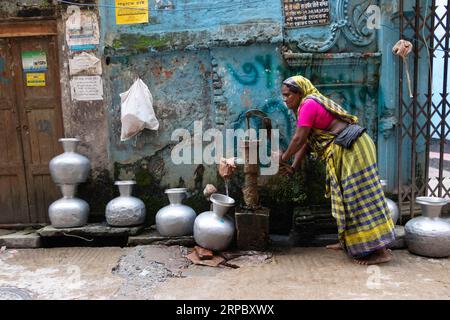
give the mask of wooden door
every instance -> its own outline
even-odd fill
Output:
[[[16,152],[17,163],[22,162],[21,173],[16,173],[17,177],[25,177],[21,180],[15,179],[15,183],[19,184],[18,191],[13,187],[12,182],[5,179],[1,171],[4,165],[0,164],[0,179],[4,180],[0,188],[5,189],[10,188],[12,195],[11,199],[21,199],[13,201],[21,202],[14,207],[9,203],[7,212],[0,212],[0,223],[37,223],[48,222],[48,206],[60,196],[59,192],[51,178],[48,165],[51,158],[63,151],[57,139],[63,136],[60,102],[59,68],[57,58],[56,38],[51,36],[31,37],[11,38],[2,41],[8,43],[9,52],[5,56],[9,57],[10,79],[7,95],[12,96],[15,113],[9,116],[14,124],[15,139],[6,141]],[[29,58],[30,53],[38,53],[46,59],[47,65],[42,70],[27,72],[23,67],[23,60]],[[18,205],[27,215],[19,216],[15,210]],[[7,135],[13,136],[11,124],[9,129],[1,128],[8,131]],[[9,112],[5,112],[0,121],[6,121]],[[19,165],[14,169],[19,172]],[[23,208],[26,203],[26,209]]]
[[[30,221],[23,154],[21,139],[21,125],[15,101],[16,97],[13,76],[13,65],[10,42],[5,39],[0,39],[0,223],[11,224],[20,222],[25,223]]]

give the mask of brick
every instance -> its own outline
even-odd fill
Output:
[[[254,211],[240,210],[236,210],[235,218],[237,235],[237,247],[241,250],[252,250],[263,251],[267,249],[269,242],[269,214],[270,210],[267,208],[262,208]]]
[[[213,258],[214,256],[213,252],[211,250],[203,248],[199,246],[195,246],[194,248],[197,254],[201,261],[202,260],[209,260]]]

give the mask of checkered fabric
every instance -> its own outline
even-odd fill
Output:
[[[330,157],[327,162],[327,177],[332,203],[332,213],[337,222],[339,239],[341,244],[351,256],[356,257],[364,256],[375,250],[383,248],[395,240],[394,226],[381,185],[376,160],[376,152],[374,143],[366,132],[355,141],[349,150],[333,143]]]

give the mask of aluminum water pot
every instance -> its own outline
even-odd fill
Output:
[[[390,214],[391,217],[394,223],[394,226],[397,222],[400,214],[399,209],[396,203],[392,200],[386,197],[387,204]],[[381,180],[381,184],[383,188],[383,192],[385,193],[386,192],[387,180]]]
[[[233,239],[235,231],[234,220],[230,217],[226,215],[229,209],[235,205],[234,199],[224,195],[215,193],[211,195],[210,200],[212,203],[213,211],[208,211],[201,214],[196,218],[194,225],[194,238],[197,244],[201,247],[215,251],[221,251],[227,249]]]
[[[171,204],[160,209],[157,213],[155,218],[156,222],[156,227],[159,233],[164,236],[184,236],[193,234],[193,226],[197,215],[193,209],[181,203],[187,196],[187,188],[173,188],[165,190]]]
[[[449,219],[440,218],[442,207],[447,204],[447,200],[443,198],[433,197],[416,197],[416,203],[420,204],[422,208],[422,216],[410,220],[405,226],[405,239],[408,249],[412,253],[433,258],[441,258],[450,256],[450,223]]]
[[[88,203],[81,199],[74,197],[76,190],[76,185],[68,185],[59,185],[64,198],[57,200],[50,205],[48,211],[51,225],[56,228],[67,228],[80,227],[86,225],[88,221],[89,211],[89,207]]]
[[[146,210],[144,202],[138,198],[132,196],[132,189],[136,182],[134,181],[116,181],[115,184],[119,187],[120,196],[112,200],[107,204],[105,213],[107,224],[111,226],[120,227],[134,226],[143,224],[145,222]]]
[[[52,158],[49,164],[50,173],[53,180],[56,184],[78,184],[86,181],[90,170],[90,162],[88,158],[76,152],[76,148],[79,140],[75,138],[62,138],[58,140],[63,144],[64,153]]]

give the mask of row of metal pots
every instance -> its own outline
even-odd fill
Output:
[[[234,205],[234,199],[217,193],[210,197],[213,209],[197,216],[194,210],[181,202],[187,195],[187,190],[183,188],[165,190],[171,204],[159,210],[156,216],[156,226],[159,233],[164,236],[181,236],[194,234],[194,238],[200,246],[213,250],[224,250],[232,241],[234,234],[234,222],[226,213]],[[84,200],[75,197],[77,185],[86,181],[90,168],[90,160],[76,152],[76,147],[80,140],[71,138],[60,139],[63,145],[64,153],[53,158],[50,162],[50,172],[54,182],[60,186],[63,197],[50,205],[49,210],[50,221],[54,227],[61,228],[79,227],[84,225],[88,222],[89,206]],[[422,206],[422,216],[410,220],[405,226],[405,239],[409,252],[429,257],[445,257],[450,256],[450,221],[441,217],[441,210],[447,203],[446,199],[434,197],[418,197],[415,201]],[[110,201],[107,205],[105,214],[108,225],[119,227],[138,225],[145,223],[146,212],[144,203],[139,199],[131,195],[134,181],[118,181],[114,183],[119,187],[120,196]],[[395,224],[399,217],[399,209],[393,200],[386,199],[391,216]],[[381,180],[382,187],[386,187],[386,181]]]

